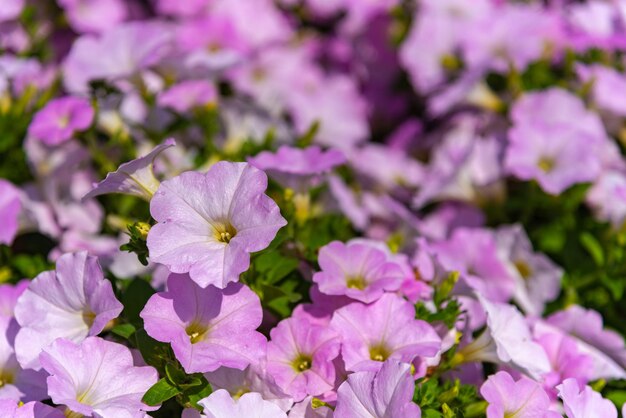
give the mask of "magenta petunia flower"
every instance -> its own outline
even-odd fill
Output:
[[[316,396],[321,395],[333,389],[335,377],[335,367],[332,362],[339,354],[340,342],[337,334],[328,327],[309,322],[306,318],[289,318],[280,322],[270,333],[271,339],[268,345],[268,361],[266,369],[282,390],[298,403],[308,395]]]
[[[156,147],[146,155],[120,165],[116,171],[107,174],[106,178],[94,186],[92,190],[83,197],[83,200],[104,194],[113,193],[121,193],[135,195],[143,198],[149,201],[152,197],[158,188],[160,183],[156,178],[153,171],[153,165],[155,160],[161,152],[176,145],[175,139],[168,139]]]
[[[394,294],[385,294],[374,303],[367,305],[356,302],[339,309],[335,312],[331,321],[331,327],[342,336],[342,356],[348,371],[378,371],[386,359],[393,359],[409,363],[419,356],[433,357],[438,351],[441,345],[441,339],[433,328],[426,322],[415,318],[415,309],[413,305],[401,297]]]
[[[365,303],[373,302],[382,296],[385,291],[396,291],[401,285],[406,276],[400,265],[390,260],[384,251],[364,242],[349,242],[345,244],[338,241],[333,241],[320,249],[318,261],[321,271],[314,274],[313,281],[318,284],[320,293],[331,295],[344,295]]]
[[[58,145],[72,138],[75,132],[82,131],[88,128],[92,123],[94,116],[94,110],[88,100],[77,97],[69,96],[56,99],[51,101],[41,110],[35,115],[29,129],[29,134],[50,146]]]
[[[268,246],[280,228],[287,224],[278,207],[265,193],[267,186],[266,174],[246,163],[218,162],[206,174],[187,172],[162,183],[151,201],[151,214],[158,223],[151,228],[147,240],[151,261],[165,264],[173,273],[188,273],[195,282],[204,287],[210,284],[224,289],[229,282],[238,281],[240,274],[248,269],[250,260],[249,253],[262,250]]]
[[[213,106],[217,104],[219,95],[215,85],[205,80],[187,80],[173,86],[159,95],[156,101],[160,106],[170,108],[181,114],[189,111],[196,107]]]
[[[524,418],[558,418],[562,416],[556,412],[549,410],[551,403],[550,399],[543,389],[540,384],[526,377],[522,376],[519,380],[515,381],[507,372],[499,372],[490,376],[480,389],[481,394],[489,404],[487,411],[487,418],[515,417]]]
[[[0,244],[11,245],[18,231],[19,225],[19,216],[22,209],[22,205],[20,197],[20,193],[18,188],[8,181],[0,178],[0,218],[3,222],[0,222]]]
[[[30,402],[23,405],[18,404],[17,401],[6,399],[0,399],[0,417],[5,418],[67,418],[65,414],[60,410],[38,402]]]
[[[211,285],[203,289],[186,275],[171,274],[168,280],[168,291],[155,294],[149,300],[140,315],[143,319],[146,332],[156,340],[171,343],[176,356],[188,373],[213,371],[222,366],[243,369],[251,364],[255,364],[266,355],[266,338],[256,330],[262,319],[262,311],[259,297],[244,284],[232,283],[222,290]]]
[[[285,187],[289,187],[297,191],[302,191],[320,184],[323,176],[334,168],[346,162],[345,156],[341,151],[334,149],[323,151],[319,146],[313,146],[303,149],[282,146],[274,153],[264,151],[253,157],[248,159],[249,163],[258,169],[263,170],[271,177]]]
[[[55,404],[67,406],[66,417],[131,418],[141,418],[145,416],[144,411],[159,409],[143,404],[141,400],[146,391],[158,381],[158,372],[152,367],[134,367],[132,354],[128,348],[120,344],[104,340],[98,337],[88,337],[79,344],[63,338],[58,339],[44,349],[40,356],[40,361],[44,370],[50,374],[47,380],[49,394]]]
[[[607,418],[617,418],[617,410],[614,404],[609,400],[603,398],[601,394],[595,391],[590,386],[585,386],[581,388],[575,379],[566,379],[562,384],[557,387],[559,391],[559,396],[562,400],[565,411],[568,418],[594,418],[598,417]]]
[[[511,112],[513,126],[509,132],[509,144],[506,151],[505,166],[507,172],[523,180],[537,180],[542,188],[550,194],[559,194],[574,184],[592,181],[599,175],[602,165],[602,150],[608,141],[607,135],[598,115],[586,109],[582,100],[567,91],[557,88],[527,94],[515,103]],[[583,165],[586,170],[578,170]]]
[[[208,397],[197,402],[204,408],[204,414],[209,418],[220,418],[224,417],[233,418],[248,418],[252,417],[259,418],[287,418],[287,414],[276,405],[274,403],[264,400],[259,393],[252,392],[243,394],[236,400],[225,390],[221,389],[214,392]]]
[[[37,276],[19,299],[15,308],[15,317],[21,328],[17,335],[15,342],[17,357],[23,368],[40,369],[38,358],[41,350],[57,338],[65,338],[78,343],[88,336],[98,335],[109,321],[113,320],[121,313],[123,306],[115,297],[110,280],[106,280],[96,257],[90,256],[85,252],[71,254],[65,254],[58,258],[55,271],[46,271]]]
[[[368,371],[357,372],[349,375],[347,380],[339,388],[337,392],[337,405],[333,418],[421,418],[421,412],[419,406],[412,401],[415,384],[410,365],[392,360],[386,360],[378,372]]]

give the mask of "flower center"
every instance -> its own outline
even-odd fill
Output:
[[[361,275],[357,275],[359,276],[348,276],[347,281],[347,287],[350,288],[361,290],[366,289],[364,288],[368,285],[367,284],[364,279]]]
[[[298,372],[303,372],[310,369],[312,366],[312,358],[309,356],[302,354],[300,354],[292,363],[292,367]]]
[[[217,241],[227,244],[236,236],[237,232],[236,228],[228,222],[224,223],[220,224],[214,226],[214,235]]]
[[[525,261],[521,260],[518,260],[514,262],[515,266],[522,278],[527,279],[532,275],[532,270],[530,266]]]
[[[96,316],[96,315],[93,311],[89,310],[85,310],[82,314],[82,318],[84,323],[90,328],[93,324],[95,320]]]
[[[554,168],[555,166],[555,162],[554,158],[548,157],[543,157],[538,161],[538,166],[543,172],[547,173],[551,172]]]
[[[83,418],[83,415],[79,413],[69,410],[71,409],[66,409],[64,413],[65,417],[68,418]]]
[[[375,346],[370,347],[370,356],[371,360],[383,362],[384,361],[389,357],[391,353],[389,351],[384,345],[380,344]]]
[[[8,371],[0,370],[0,388],[4,387],[7,384],[12,384],[14,381],[14,375]]]
[[[208,327],[202,324],[196,322],[192,322],[191,324],[186,327],[186,332],[189,337],[192,344],[194,344],[203,341],[206,337],[207,332],[208,334]]]

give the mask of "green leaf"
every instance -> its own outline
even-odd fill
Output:
[[[597,266],[603,266],[605,262],[604,252],[601,245],[594,236],[587,232],[584,232],[580,234],[579,240],[581,244],[587,251],[592,257]]]
[[[146,280],[139,279],[133,280],[124,293],[122,297],[122,301],[124,308],[122,315],[125,318],[130,322],[138,327],[143,327],[143,322],[139,315],[145,306],[148,300],[155,292],[155,291]]]
[[[183,391],[180,389],[170,382],[169,382],[167,378],[162,378],[146,392],[142,399],[144,403],[150,406],[157,406],[165,401],[174,397]]]
[[[135,326],[129,323],[124,323],[126,324],[121,324],[117,325],[112,328],[111,332],[123,338],[128,339],[134,334],[136,330]]]

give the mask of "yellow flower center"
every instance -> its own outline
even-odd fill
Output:
[[[228,222],[223,223],[214,225],[214,236],[218,242],[222,242],[227,244],[236,236],[237,232],[236,228]]]
[[[555,166],[555,162],[554,158],[548,157],[543,157],[538,161],[538,166],[543,172],[547,173],[551,172],[554,168]]]
[[[191,324],[186,327],[186,332],[189,337],[192,344],[194,344],[202,341],[205,339],[208,332],[208,327],[202,324],[196,322],[192,322]]]
[[[292,363],[292,367],[298,372],[303,372],[310,369],[312,366],[312,358],[309,356],[302,354],[300,354]]]
[[[367,287],[367,283],[366,282],[362,276],[358,275],[359,276],[349,276],[347,279],[347,287],[350,288],[361,290],[365,289]]]
[[[525,261],[521,260],[518,260],[514,262],[515,266],[522,278],[527,279],[532,275],[532,270],[530,266]]]
[[[391,354],[387,348],[381,344],[380,344],[370,348],[370,356],[371,360],[378,361],[382,362],[386,360],[390,355]]]

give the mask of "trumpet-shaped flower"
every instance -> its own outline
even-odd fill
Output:
[[[418,418],[422,415],[419,406],[412,401],[415,384],[410,365],[392,360],[386,360],[378,372],[364,371],[351,374],[345,382],[341,384],[337,392],[337,405],[333,418]]]
[[[155,294],[149,300],[141,313],[146,331],[150,336],[159,341],[171,343],[174,353],[188,373],[213,371],[222,366],[243,369],[250,364],[255,364],[265,356],[266,340],[264,336],[255,330],[261,324],[262,312],[259,298],[248,287],[234,282],[222,290],[213,286],[202,288],[186,275],[171,274],[168,280],[168,291]]]
[[[523,376],[516,382],[507,372],[499,372],[491,376],[487,380],[480,389],[481,394],[489,404],[487,411],[487,418],[515,417],[522,418],[560,418],[559,414],[549,410],[551,402],[549,397],[542,388],[540,384],[528,378]]]
[[[339,355],[340,343],[338,335],[329,327],[309,322],[306,318],[289,318],[280,322],[270,333],[271,339],[268,345],[268,361],[266,370],[286,394],[290,395],[297,403],[309,395],[315,396],[324,394],[334,387],[335,371],[333,360]]]
[[[159,187],[159,181],[154,177],[153,166],[155,160],[161,152],[177,144],[173,139],[168,139],[164,142],[156,147],[146,155],[128,162],[121,164],[117,170],[107,174],[106,178],[94,186],[92,190],[83,197],[83,199],[91,198],[99,195],[111,193],[120,193],[136,195],[149,201]]]
[[[67,406],[66,417],[120,418],[144,418],[144,412],[157,409],[143,404],[141,400],[146,391],[158,381],[157,371],[151,367],[135,367],[130,350],[123,345],[107,341],[97,337],[88,337],[79,344],[63,338],[58,339],[44,349],[40,356],[41,367],[51,375],[47,379],[49,394],[55,404]]]
[[[21,328],[16,336],[15,347],[18,361],[25,368],[40,369],[38,358],[41,350],[57,338],[65,338],[78,343],[88,336],[94,336],[101,332],[109,321],[113,320],[121,313],[123,306],[115,297],[110,280],[106,280],[96,257],[90,256],[85,252],[65,254],[58,258],[56,270],[43,272],[32,281],[15,306],[15,317]]]
[[[85,99],[77,97],[68,96],[50,101],[46,106],[35,115],[29,129],[29,134],[50,146],[54,146],[62,143],[70,139],[75,132],[87,129],[92,123],[94,116],[94,110],[90,103]]]
[[[50,406],[37,402],[30,402],[20,406],[16,401],[8,399],[0,399],[0,418],[66,418],[66,415],[61,411]]]
[[[586,386],[581,390],[578,383],[575,379],[566,379],[562,384],[557,387],[559,391],[559,396],[562,400],[565,411],[568,418],[594,418],[598,417],[607,418],[617,418],[617,410],[614,404],[609,400],[603,398],[600,393],[596,392],[591,387]]]
[[[415,307],[409,302],[396,294],[386,294],[370,305],[366,305],[356,302],[337,310],[331,321],[331,327],[342,336],[342,356],[348,371],[378,371],[386,359],[393,359],[409,363],[419,356],[433,357],[438,351],[441,345],[441,339],[433,328],[426,322],[415,318]]]
[[[395,291],[400,287],[406,275],[399,264],[388,260],[387,254],[382,250],[363,242],[349,242],[345,244],[335,240],[320,249],[318,262],[322,270],[314,274],[313,281],[318,284],[320,292],[330,295],[343,295],[367,303],[373,302],[382,296],[385,291]]]
[[[238,281],[240,274],[248,269],[250,260],[249,253],[266,248],[286,221],[280,214],[278,206],[264,193],[267,187],[267,175],[246,163],[218,162],[206,174],[187,172],[162,183],[151,201],[151,214],[157,222],[148,233],[147,243],[151,260],[166,265],[173,273],[189,273],[190,277],[202,287],[213,285],[223,289],[232,281]]]
[[[208,397],[198,402],[204,409],[204,414],[209,418],[220,418],[224,417],[233,418],[287,418],[286,413],[280,409],[277,405],[271,402],[264,400],[259,393],[245,393],[236,400],[225,390],[221,389],[214,392]]]
[[[10,245],[15,237],[19,226],[18,219],[22,206],[18,189],[11,183],[3,179],[0,179],[0,218],[2,221],[0,224],[0,244]]]

